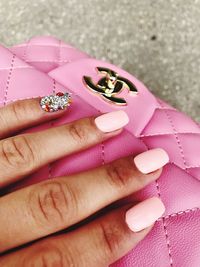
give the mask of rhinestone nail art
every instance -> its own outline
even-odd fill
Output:
[[[65,93],[59,92],[54,95],[52,95],[46,96],[41,98],[40,105],[43,110],[47,112],[55,112],[59,110],[63,110],[67,108],[71,104],[72,100],[71,101],[71,96],[69,93]]]

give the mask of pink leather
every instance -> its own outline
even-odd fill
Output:
[[[125,71],[108,63],[91,58],[86,54],[52,37],[35,37],[27,42],[8,49],[2,46],[0,48],[0,105],[5,105],[11,101],[18,99],[47,95],[55,91],[68,91],[72,93],[73,104],[65,116],[52,122],[27,130],[28,132],[35,131],[69,122],[80,118],[114,110],[124,109],[128,114],[131,120],[121,135],[88,150],[63,159],[44,167],[36,173],[16,184],[15,189],[46,179],[51,179],[56,176],[65,175],[89,169],[128,155],[135,155],[148,149],[160,147],[168,152],[171,162],[165,166],[161,178],[141,191],[128,198],[140,200],[153,196],[160,196],[166,207],[166,211],[163,217],[157,221],[151,233],[133,250],[124,257],[111,266],[116,267],[195,267],[200,266],[200,156],[200,128],[198,124],[184,114],[178,111],[161,100],[152,95],[144,85],[134,77]],[[127,78],[135,84],[139,92],[137,96],[131,96],[126,90],[122,93],[129,104],[125,107],[120,107],[107,103],[98,96],[90,92],[84,85],[82,81],[83,75],[91,76],[94,81],[98,81],[99,77],[95,69],[97,66],[108,67]],[[7,190],[13,190],[13,186]]]

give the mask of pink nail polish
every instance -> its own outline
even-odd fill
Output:
[[[152,197],[152,198],[147,199],[128,210],[126,213],[125,219],[128,226],[133,232],[138,232],[154,224],[157,219],[162,216],[165,211],[165,208],[163,203],[160,199],[156,197]]]
[[[152,149],[142,153],[136,156],[134,159],[135,164],[139,171],[145,174],[155,171],[161,168],[169,162],[169,157],[166,151],[160,148],[155,148],[157,149]]]
[[[124,127],[129,121],[128,115],[124,111],[120,110],[121,111],[116,111],[104,114],[100,116],[95,119],[95,123],[98,129],[106,133],[115,131],[120,129]]]

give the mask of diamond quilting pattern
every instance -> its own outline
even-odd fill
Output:
[[[195,211],[181,214],[180,216],[175,216],[170,218],[166,220],[167,224],[168,233],[170,240],[170,246],[172,258],[172,266],[191,267],[195,267],[199,266],[199,262],[200,248],[199,243],[200,229],[199,225],[200,209]]]
[[[145,128],[142,133],[141,136],[154,136],[170,134],[174,134],[174,132],[176,132],[180,134],[183,133],[189,133],[200,134],[200,129],[197,124],[194,123],[192,119],[181,113],[176,110],[158,109],[156,109],[154,115]],[[173,124],[173,128],[171,122],[172,120]],[[168,117],[166,114],[167,111]],[[170,116],[171,120],[171,121],[169,119]]]
[[[38,69],[46,73],[58,67],[76,60],[79,60],[83,58],[90,58],[87,54],[71,46],[66,44],[60,40],[50,36],[45,36],[39,38],[37,37],[33,38],[27,42],[13,47],[10,50],[14,53],[20,58],[27,62]]]
[[[171,266],[178,267],[199,266],[200,262],[199,240],[200,236],[199,217],[200,199],[199,194],[200,188],[200,129],[199,125],[183,114],[177,111],[162,100],[158,99],[160,108],[156,109],[153,115],[141,133],[139,137],[133,137],[129,132],[125,132],[111,142],[99,145],[89,151],[80,153],[71,158],[65,158],[41,169],[35,174],[22,181],[16,186],[20,187],[41,180],[37,177],[44,179],[52,178],[56,175],[62,175],[74,172],[74,166],[79,168],[80,164],[87,155],[94,160],[92,165],[95,166],[103,164],[115,158],[131,154],[136,154],[150,148],[159,147],[163,147],[170,154],[170,163],[164,168],[162,176],[156,183],[151,185],[142,192],[137,193],[137,199],[143,199],[146,195],[156,194],[160,196],[164,202],[167,208],[166,214],[157,223],[150,235],[126,256],[113,265],[116,267],[141,267],[164,267]],[[43,74],[60,66],[82,58],[87,58],[88,55],[52,37],[37,37],[32,39],[28,42],[9,49],[17,55],[13,65],[13,54],[3,47],[0,48],[1,57],[0,68],[0,105],[19,99],[50,94],[55,88],[55,81],[46,74]],[[99,111],[95,109],[92,105],[90,106],[77,96],[74,96],[74,104],[70,112],[66,117],[54,122],[55,125],[63,123],[86,116],[98,115]],[[56,82],[56,91],[63,91],[63,86]],[[47,124],[31,130],[40,130],[51,126]],[[127,144],[124,139],[130,143],[129,150],[123,149]],[[79,111],[78,107],[82,104],[84,108],[83,112]],[[91,167],[85,161],[86,169]],[[194,248],[191,253],[190,247]],[[113,152],[119,150],[118,154]],[[195,142],[195,146],[190,145]],[[67,87],[65,91],[69,91]]]

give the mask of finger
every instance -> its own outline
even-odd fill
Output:
[[[56,127],[40,132],[29,134],[20,135],[0,141],[0,186],[4,186],[11,182],[15,181],[32,172],[44,165],[75,152],[85,149],[120,133],[122,128],[128,123],[128,117],[124,111],[116,111],[102,115],[95,119],[91,118],[82,119],[63,126]]]
[[[0,263],[2,267],[6,267],[17,266],[53,266],[102,267],[108,266],[120,258],[137,245],[150,231],[154,222],[164,213],[164,207],[161,201],[157,198],[151,198],[131,208],[127,212],[127,208],[122,208],[114,211],[74,231],[61,235],[48,238],[36,243],[31,246],[14,253],[5,256],[0,259]],[[136,227],[139,231],[137,232],[132,230]]]
[[[3,251],[8,249],[28,242],[37,239],[66,228],[77,223],[91,215],[97,211],[117,200],[129,195],[134,192],[139,190],[160,176],[161,170],[156,171],[149,174],[143,174],[137,170],[131,157],[128,158],[119,160],[108,165],[97,169],[80,174],[59,178],[52,180],[43,182],[14,192],[5,196],[0,199],[0,229],[4,229],[4,225],[6,225],[6,230],[1,232],[0,238],[1,250]],[[13,224],[13,218],[19,223]]]
[[[56,112],[47,112],[41,108],[40,103],[41,99],[39,98],[33,98],[35,99],[19,100],[0,108],[0,139],[10,136],[14,133],[24,129],[30,126],[34,126],[35,125],[49,120],[54,119],[62,115],[65,109],[61,109]]]

